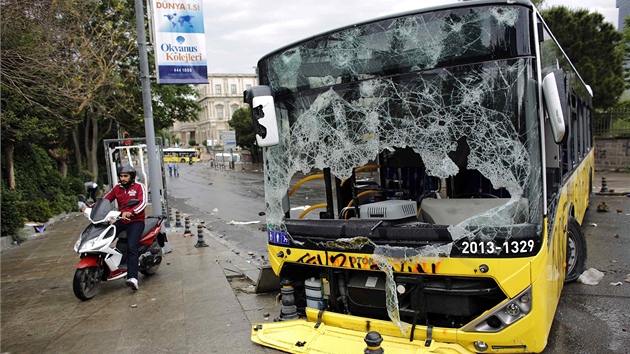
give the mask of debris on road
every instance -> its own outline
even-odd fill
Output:
[[[603,279],[604,275],[604,273],[594,268],[589,268],[589,269],[585,271],[578,277],[577,282],[582,283],[586,285],[598,285],[601,280]]]

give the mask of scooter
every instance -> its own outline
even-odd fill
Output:
[[[82,301],[91,299],[96,293],[96,288],[100,281],[111,281],[126,278],[127,273],[126,266],[126,254],[127,246],[126,231],[120,232],[114,248],[112,244],[116,238],[117,231],[112,221],[120,219],[121,212],[114,210],[111,202],[106,199],[100,199],[90,207],[86,206],[81,194],[79,206],[85,207],[83,212],[91,222],[80,235],[74,246],[74,251],[80,254],[81,259],[75,272],[73,283],[74,294]],[[162,216],[146,217],[143,233],[138,244],[139,262],[139,272],[146,276],[155,274],[161,263],[163,254],[162,247],[167,236],[161,229],[162,223]],[[127,206],[137,205],[139,200],[131,199]]]

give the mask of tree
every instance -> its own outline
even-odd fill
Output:
[[[64,11],[66,3],[31,0],[20,1],[14,0],[2,0],[2,17],[1,26],[2,40],[0,44],[2,60],[0,62],[1,67],[2,109],[2,145],[4,168],[8,189],[15,190],[14,150],[23,148],[33,141],[38,141],[44,147],[55,148],[60,143],[59,132],[71,122],[64,114],[68,109],[74,89],[66,87],[58,63],[64,60],[59,36],[65,29],[60,26],[61,21],[59,13]]]
[[[624,59],[626,64],[625,69],[624,75],[625,87],[626,90],[630,90],[630,16],[625,18],[624,23],[623,40],[623,44],[625,51]]]
[[[605,22],[603,15],[596,13],[590,13],[587,9],[571,10],[561,6],[555,6],[550,9],[541,12],[546,22],[561,46],[573,63],[585,82],[591,86],[594,93],[593,104],[596,109],[605,109],[615,105],[624,90],[624,76],[623,59],[627,49],[622,41],[622,34],[616,30],[612,24]]]
[[[233,113],[232,119],[227,122],[236,132],[236,141],[237,145],[251,150],[254,164],[258,162],[259,147],[256,143],[255,133],[254,131],[251,112],[251,108],[247,106],[244,108],[240,108]]]
[[[125,0],[89,0],[78,2],[70,0],[49,1],[41,0],[2,0],[3,11],[2,32],[2,73],[3,111],[13,112],[14,121],[3,120],[10,128],[6,132],[17,131],[28,132],[28,139],[22,134],[3,134],[2,140],[6,155],[21,141],[38,141],[57,162],[58,168],[65,175],[70,151],[73,141],[77,167],[81,169],[82,160],[80,152],[85,148],[88,164],[94,175],[98,173],[95,155],[98,145],[100,119],[115,111],[115,106],[124,107],[130,106],[126,93],[120,88],[119,63],[125,62],[135,47],[135,41],[130,35],[133,23],[123,18],[135,18]],[[7,172],[12,170],[12,159],[6,158]],[[26,126],[20,122],[30,122],[34,119],[37,123]],[[112,123],[104,122],[107,129],[111,130]],[[78,132],[84,126],[84,132]]]
[[[0,0],[2,11],[0,50],[1,82],[2,175],[5,189],[16,190],[17,205],[34,202],[37,195],[26,201],[19,185],[31,179],[41,166],[54,166],[60,173],[46,175],[48,183],[44,189],[52,192],[41,201],[53,200],[49,211],[54,212],[62,203],[69,204],[62,197],[76,195],[68,192],[63,188],[83,189],[80,178],[85,162],[91,176],[98,177],[99,169],[104,170],[102,138],[115,138],[119,127],[136,137],[145,135],[143,116],[134,5],[134,0]],[[156,131],[169,126],[176,120],[188,121],[197,119],[199,107],[196,101],[196,93],[191,85],[154,85],[152,93]],[[36,148],[48,154],[49,161],[38,161],[37,167],[28,154]]]
[[[539,10],[543,5],[544,7],[544,2],[546,1],[542,0],[532,0],[532,2]]]

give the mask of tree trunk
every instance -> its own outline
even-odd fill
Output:
[[[77,170],[79,173],[83,171],[83,163],[82,152],[81,154],[82,149],[81,149],[78,136],[79,136],[79,128],[80,124],[78,124],[72,129],[71,133],[72,141],[74,146],[75,156],[77,166]]]
[[[11,190],[16,190],[15,176],[13,155],[14,156],[14,144],[4,145],[3,147],[5,162],[6,166],[5,167],[7,175],[7,179],[8,185]]]
[[[58,170],[64,178],[67,176],[68,163],[68,159],[67,156],[60,155],[57,151],[50,149],[47,150],[48,155],[56,161]]]
[[[98,130],[99,126],[97,119],[86,111],[85,118],[84,145],[85,153],[87,160],[87,164],[86,168],[94,178],[96,180],[98,180],[98,170],[97,151],[99,138],[99,134]]]
[[[104,136],[105,137],[111,132],[114,121],[110,119],[106,121],[99,119],[100,115],[98,112],[90,109],[86,109],[84,115],[83,123],[76,131],[76,133],[73,132],[73,140],[77,151],[83,151],[86,159],[86,165],[85,169],[93,176],[95,181],[98,181],[99,169],[99,165],[107,162],[102,160],[99,164],[98,155],[98,149]],[[83,133],[83,145],[80,149],[78,146],[80,142],[79,139],[80,133]],[[105,159],[109,158],[105,152]]]

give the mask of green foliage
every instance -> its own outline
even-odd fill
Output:
[[[236,142],[238,146],[245,147],[251,147],[255,142],[255,134],[252,121],[251,110],[249,106],[244,107],[246,108],[240,108],[233,113],[232,119],[228,121],[228,124],[235,130],[236,134]]]
[[[23,219],[18,206],[19,200],[19,194],[5,187],[5,183],[2,181],[1,190],[1,236],[14,235],[24,226]]]
[[[624,21],[623,42],[624,50],[625,52],[624,59],[626,63],[630,63],[630,16],[627,16]],[[625,70],[624,74],[625,88],[626,90],[630,90],[630,66],[624,66]]]
[[[56,164],[41,147],[30,145],[24,149],[16,150],[15,157],[16,190],[21,199],[17,205],[22,216],[31,221],[46,222],[49,218],[65,211],[68,212],[76,209],[76,195],[85,191],[81,177],[75,176],[69,176],[64,179],[56,168]]]
[[[197,101],[199,94],[197,90],[191,85],[162,85],[152,84],[151,87],[154,104],[153,105],[154,125],[157,130],[165,129],[168,130],[176,121],[183,122],[198,121],[201,108]]]
[[[195,139],[189,139],[188,144],[188,145],[192,147],[197,146],[197,143]]]
[[[235,111],[231,119],[228,123],[236,132],[236,141],[237,145],[251,150],[254,164],[258,162],[258,154],[259,148],[256,142],[256,135],[254,129],[253,120],[250,107],[246,106],[245,108],[241,108]]]
[[[45,222],[49,220],[49,218],[55,215],[54,208],[52,205],[52,203],[47,200],[43,199],[21,204],[21,213],[28,215],[27,220],[30,221],[41,222]]]
[[[541,12],[543,17],[561,46],[573,63],[585,82],[592,87],[594,93],[593,104],[596,109],[604,109],[614,106],[624,90],[624,76],[623,59],[627,48],[622,41],[622,34],[614,28],[612,24],[604,21],[603,15],[596,13],[590,13],[587,9],[570,10],[565,7],[554,6],[550,9]]]

